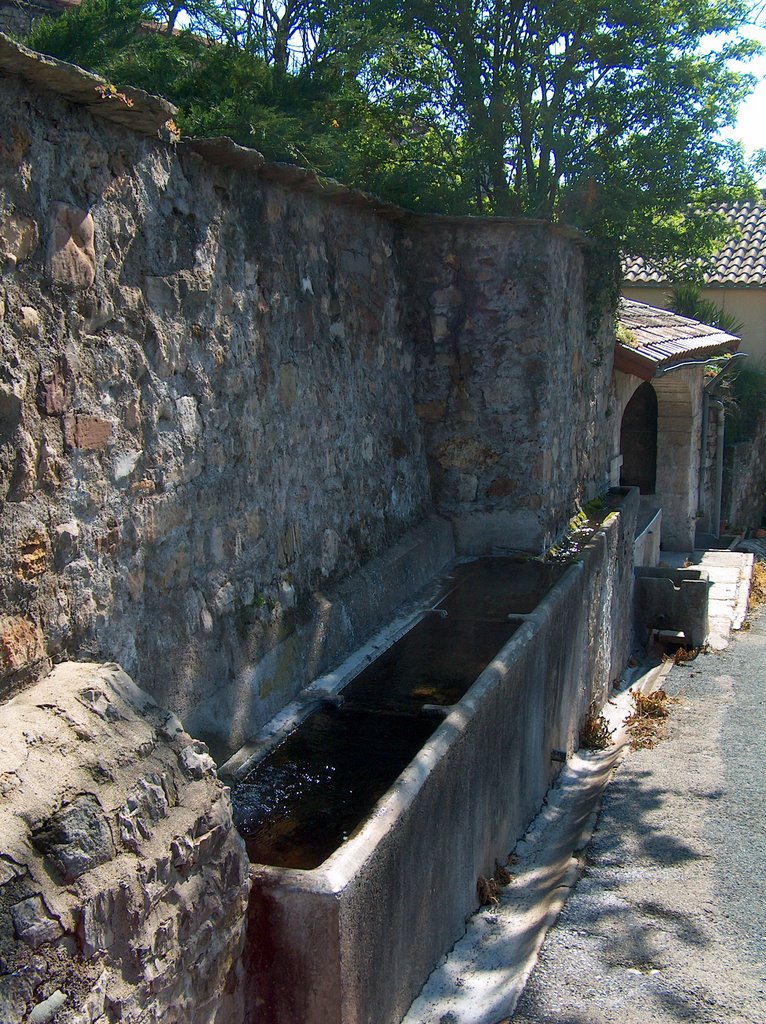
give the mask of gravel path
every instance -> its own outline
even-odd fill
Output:
[[[605,791],[594,835],[582,855],[584,872],[544,944],[538,962],[511,1018],[517,1024],[659,1024],[692,1021],[704,1024],[764,1024],[766,1020],[766,774],[763,755],[766,732],[766,609],[761,610],[723,653],[701,656],[687,665],[672,668],[665,689],[680,696],[671,716],[668,738],[652,750],[629,753]]]

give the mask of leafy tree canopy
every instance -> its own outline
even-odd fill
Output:
[[[755,183],[739,146],[721,141],[720,131],[733,123],[738,105],[754,84],[751,76],[732,70],[732,61],[749,59],[759,47],[739,34],[751,14],[746,0],[526,0],[323,0],[88,0],[61,18],[41,21],[26,42],[43,52],[87,66],[119,84],[132,84],[166,96],[181,107],[180,126],[187,134],[227,134],[275,159],[295,161],[413,208],[437,211],[522,215],[569,222],[611,245],[666,265],[680,251],[687,260],[705,255],[729,228],[706,212],[713,204],[751,194]]]

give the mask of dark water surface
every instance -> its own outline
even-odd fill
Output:
[[[330,856],[361,824],[439,725],[439,719],[421,713],[424,704],[448,706],[458,702],[521,624],[507,621],[507,615],[530,613],[564,571],[566,566],[508,558],[484,558],[458,567],[446,578],[439,610],[428,613],[410,630],[342,689],[343,707],[317,710],[232,788],[236,824],[246,841],[251,862],[312,870]]]
[[[439,607],[445,609],[450,617],[490,620],[505,620],[509,614],[530,614],[567,568],[563,565],[524,559],[499,558],[483,558],[457,567],[453,574],[457,582],[455,588],[440,602]]]
[[[308,870],[317,867],[353,833],[439,725],[437,719],[411,715],[375,714],[342,708],[317,711],[233,788],[235,822],[245,839],[251,862]]]

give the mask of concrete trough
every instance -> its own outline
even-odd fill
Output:
[[[537,810],[560,765],[551,753],[576,749],[579,725],[592,700],[602,700],[627,659],[633,540],[637,499],[626,495],[619,514],[611,514],[570,566],[527,568],[527,606],[523,613],[461,600],[459,589],[440,597],[438,612],[469,619],[471,611],[512,626],[511,634],[455,705],[447,705],[417,752],[351,835],[312,869],[253,863],[246,957],[248,1024],[393,1024],[399,1022],[435,964],[464,931],[466,918],[477,908],[477,877],[492,875],[496,859],[502,862]],[[235,784],[251,770],[254,758],[266,756],[306,713],[309,705],[340,703],[348,677],[341,671],[313,688],[313,694],[281,717],[264,739],[221,769]]]

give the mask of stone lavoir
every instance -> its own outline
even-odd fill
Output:
[[[450,602],[421,620],[494,636],[454,686],[479,673],[445,718],[403,714],[432,731],[367,822],[315,869],[309,894],[287,884],[292,869],[250,865],[216,768],[292,707],[316,700],[317,683],[362,666],[375,636],[411,625],[413,599],[457,559],[548,549],[583,502],[604,490],[612,440],[602,428],[610,406],[612,327],[607,310],[593,309],[588,242],[566,228],[526,221],[416,216],[221,140],[175,141],[170,105],[132,90],[109,98],[92,75],[37,55],[0,36],[0,682],[4,754],[0,774],[0,1018],[15,1021],[224,1024],[266,1020],[286,983],[299,1014],[324,1005],[344,1022],[396,1020],[476,903],[476,880],[524,829],[556,771],[549,751],[574,748],[579,717],[619,671],[627,649],[632,501],[629,497],[535,607],[498,626]],[[281,943],[280,921],[325,943],[333,968],[320,975],[301,951],[281,976],[267,967]]]
[[[630,576],[606,598],[601,586],[605,576],[619,576],[618,560],[631,550],[637,501],[634,495],[566,561],[542,562],[498,557],[459,562],[418,600],[409,620],[378,636],[362,655],[318,682],[261,735],[220,769],[232,786],[235,818],[254,863],[245,959],[246,1021],[280,1024],[401,1020],[436,961],[460,935],[476,903],[478,878],[491,875],[535,812],[559,766],[552,755],[576,747],[579,724],[591,700],[604,701],[615,666],[626,656],[625,633],[615,628],[629,600]],[[588,655],[597,644],[606,658],[600,676],[588,678]]]

